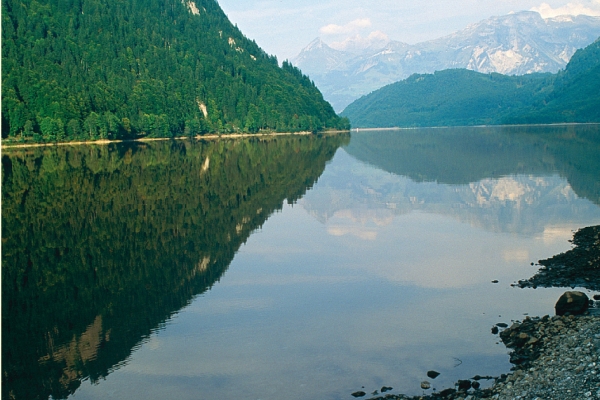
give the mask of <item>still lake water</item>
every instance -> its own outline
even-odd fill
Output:
[[[475,374],[496,376],[509,370],[507,350],[489,330],[496,323],[553,313],[554,302],[565,289],[519,289],[510,284],[533,275],[537,268],[529,264],[569,249],[573,230],[600,223],[600,126],[582,126],[430,129],[361,132],[331,137],[296,137],[210,142],[163,142],[3,151],[2,163],[2,397],[20,399],[72,398],[77,399],[351,399],[350,392],[393,386],[393,393],[419,394],[428,369],[442,372],[432,385],[440,390]]]

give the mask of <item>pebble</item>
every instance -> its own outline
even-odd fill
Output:
[[[593,316],[585,316],[579,317],[569,316],[526,320],[513,332],[506,330],[501,333],[506,345],[515,349],[510,357],[516,353],[524,360],[506,380],[510,385],[499,382],[492,387],[492,391],[500,399],[520,398],[524,400],[543,399],[565,399],[599,398],[595,393],[600,386],[600,365],[596,362],[600,356],[600,349],[592,340],[600,329],[600,318]],[[518,344],[524,337],[524,333],[538,340],[533,342],[530,340],[524,344]],[[550,327],[558,327],[561,329],[547,329]]]
[[[440,373],[434,370],[431,370],[427,372],[427,376],[432,379],[433,379],[437,378],[440,374]]]

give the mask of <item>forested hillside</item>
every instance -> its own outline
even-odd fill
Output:
[[[201,134],[207,132],[223,132],[271,130],[282,131],[317,130],[325,128],[347,128],[347,122],[339,118],[311,81],[287,61],[280,67],[276,58],[267,54],[232,25],[215,0],[2,0],[2,137],[29,140],[57,140],[137,137],[143,135],[158,137]]]
[[[556,74],[533,74],[521,76],[508,76],[497,74],[484,74],[463,69],[439,71],[434,74],[414,75],[405,80],[387,86],[359,99],[347,107],[342,114],[350,119],[354,127],[381,127],[448,126],[494,124],[579,122],[600,122],[600,38],[588,47],[577,51],[565,69]]]
[[[518,122],[529,123],[574,122],[600,122],[600,38],[589,46],[576,52],[565,69],[559,72],[548,89],[549,94],[545,99],[544,104],[507,120],[512,123]]]

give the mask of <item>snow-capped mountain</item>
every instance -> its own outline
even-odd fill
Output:
[[[301,52],[292,62],[297,66],[301,65],[306,67],[303,72],[311,75],[318,75],[325,74],[330,71],[343,69],[348,67],[344,63],[355,58],[355,54],[349,52],[341,51],[332,48],[325,43],[319,38],[317,38],[304,48]]]
[[[382,48],[361,53],[335,50],[319,39],[314,40],[292,62],[312,78],[336,111],[341,111],[355,99],[381,87],[405,78],[414,73],[428,73],[451,68],[465,68],[485,73],[496,72],[508,75],[520,75],[535,72],[556,72],[565,66],[577,49],[587,46],[600,36],[600,17],[582,16],[566,16],[544,19],[537,12],[525,11],[498,17],[493,17],[467,27],[453,34],[437,39],[412,45],[392,40]]]

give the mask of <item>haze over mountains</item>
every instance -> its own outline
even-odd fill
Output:
[[[464,69],[450,69],[428,74],[415,74],[406,79],[386,86],[360,98],[348,106],[341,115],[348,117],[354,128],[375,127],[416,127],[515,124],[583,123],[600,123],[600,38],[586,48],[577,50],[565,68],[557,73],[535,73],[519,76],[509,76],[496,73],[482,73]]]
[[[525,11],[502,16],[489,18],[450,35],[437,39],[412,45],[396,41],[382,42],[382,36],[377,36],[357,44],[350,40],[344,43],[343,50],[332,48],[318,38],[309,44],[292,62],[313,80],[337,112],[341,111],[354,100],[383,86],[406,78],[415,73],[429,73],[450,68],[465,68],[483,73],[496,72],[508,75],[521,75],[534,72],[556,72],[564,68],[577,49],[587,46],[600,36],[600,17],[583,16],[562,16],[544,19],[537,12]]]

